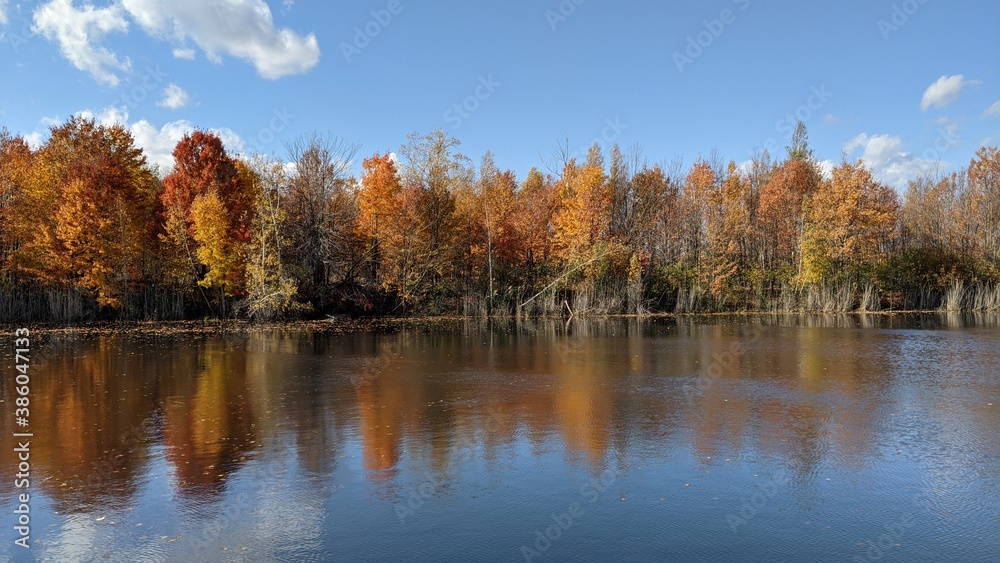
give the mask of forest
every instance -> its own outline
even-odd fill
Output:
[[[499,166],[488,152],[476,166],[444,131],[410,135],[400,150],[359,157],[359,146],[334,136],[314,134],[286,142],[286,158],[229,153],[217,134],[199,129],[177,143],[171,170],[152,168],[127,128],[76,117],[51,128],[49,139],[34,149],[22,138],[0,128],[0,321],[157,320],[200,318],[293,319],[330,315],[375,316],[457,315],[474,316],[590,315],[731,312],[819,312],[1000,309],[1000,150],[982,146],[967,167],[949,174],[916,179],[901,193],[877,180],[861,161],[842,161],[824,178],[801,122],[781,159],[763,152],[741,167],[714,154],[691,163],[651,163],[638,147],[591,148],[585,158],[574,158],[566,147],[555,150],[547,174],[534,167],[523,179]],[[358,157],[362,162],[360,178],[353,175]]]

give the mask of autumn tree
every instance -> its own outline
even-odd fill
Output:
[[[923,249],[939,251],[954,247],[954,212],[957,202],[957,174],[934,181],[924,176],[910,181],[904,194],[901,211],[903,242],[908,249]]]
[[[814,155],[808,144],[808,133],[804,122],[798,121],[792,137],[791,145],[787,149],[789,160],[798,161],[805,161],[807,162],[814,161]]]
[[[817,283],[842,280],[857,281],[865,274],[870,274],[873,267],[893,249],[898,236],[898,197],[895,191],[873,179],[871,173],[860,160],[854,163],[843,162],[833,170],[832,181],[823,183],[808,203],[802,244],[803,266],[800,280],[805,283]]]
[[[821,183],[821,176],[813,161],[792,157],[793,151],[789,159],[783,162],[769,174],[768,180],[761,188],[753,234],[760,238],[755,258],[759,269],[766,273],[769,282],[786,282],[801,272],[801,256],[799,247],[804,227],[804,205],[817,191]]]
[[[383,154],[377,153],[363,160],[362,165],[363,171],[360,190],[358,194],[358,228],[362,237],[369,241],[367,254],[371,263],[371,282],[379,287],[386,282],[389,287],[399,283],[399,260],[405,235],[402,231],[403,208],[402,185],[394,159],[389,153]],[[385,273],[386,264],[390,273],[387,280]]]
[[[287,216],[283,206],[283,192],[287,189],[288,179],[285,165],[281,160],[260,156],[253,156],[245,163],[252,174],[250,178],[255,201],[254,220],[246,267],[248,313],[251,318],[268,319],[285,318],[304,311],[308,308],[297,301],[298,285],[287,266],[288,244],[285,236]]]
[[[463,233],[460,242],[466,255],[462,258],[469,286],[468,290],[480,296],[485,293],[486,313],[491,315],[496,295],[495,283],[498,279],[508,287],[516,283],[510,272],[518,257],[519,235],[513,216],[516,206],[517,181],[513,171],[501,172],[497,167],[491,153],[487,152],[480,165],[478,181],[468,186],[460,185],[456,197],[456,211]]]
[[[983,244],[978,250],[979,257],[991,263],[1000,275],[1000,151],[995,147],[981,147],[977,152],[968,169],[968,207],[974,227]]]
[[[554,229],[553,240],[555,247],[563,259],[569,262],[575,262],[593,257],[592,252],[597,244],[603,240],[608,231],[610,220],[608,212],[612,194],[599,159],[591,157],[586,165],[579,166],[572,160],[567,164],[557,185],[557,209],[553,222]]]
[[[698,265],[707,249],[707,245],[709,226],[712,222],[714,210],[711,204],[718,186],[714,169],[706,160],[699,158],[688,172],[683,188],[680,213],[681,217],[680,229],[685,262],[693,269]]]
[[[707,265],[710,269],[710,292],[724,304],[739,296],[739,289],[747,287],[749,236],[755,204],[749,181],[737,170],[735,162],[729,162],[726,178],[719,189],[711,192],[712,204],[716,211],[711,214],[707,258]],[[740,304],[745,306],[746,302]]]
[[[32,208],[30,219],[35,220],[34,236],[24,248],[34,256],[24,262],[33,266],[40,279],[54,284],[67,284],[93,292],[100,306],[121,307],[131,287],[143,279],[147,265],[154,203],[158,184],[148,168],[142,151],[135,146],[130,132],[121,125],[102,126],[89,119],[74,117],[64,124],[51,129],[49,141],[39,150],[25,204]]]
[[[659,165],[651,167],[644,167],[631,178],[631,190],[635,197],[629,228],[628,243],[639,251],[648,254],[653,263],[665,264],[674,262],[679,258],[678,229],[678,207],[679,187]]]
[[[23,240],[30,236],[30,225],[21,219],[25,216],[24,207],[25,188],[33,165],[33,152],[22,137],[13,136],[4,128],[0,128],[0,276],[8,280],[14,273],[16,262],[12,261],[12,256]]]
[[[404,200],[413,214],[407,227],[412,233],[408,247],[412,249],[405,279],[408,294],[435,294],[439,297],[457,292],[458,288],[452,282],[460,268],[460,246],[456,240],[460,233],[459,220],[455,213],[457,193],[467,189],[473,182],[473,172],[468,158],[456,151],[459,141],[446,135],[440,129],[424,136],[414,133],[408,136],[409,142],[401,148],[404,164],[401,172],[404,188]]]
[[[548,263],[552,252],[552,240],[551,235],[556,205],[555,184],[544,176],[537,168],[532,168],[517,193],[512,220],[520,242],[515,248],[518,255],[516,262],[524,265],[527,285],[533,287],[535,278]]]
[[[250,240],[254,216],[254,199],[250,171],[228,154],[220,137],[213,132],[195,131],[181,138],[173,153],[175,164],[173,170],[164,180],[164,188],[160,198],[162,213],[161,236],[167,277],[182,288],[190,288],[192,280],[202,287],[218,287],[222,300],[227,295],[238,295],[244,291],[245,249]]]

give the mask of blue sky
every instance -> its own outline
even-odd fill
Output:
[[[683,159],[686,166],[716,148],[726,160],[746,161],[755,147],[783,155],[796,115],[807,123],[811,144],[821,160],[862,157],[884,181],[900,188],[915,175],[963,168],[980,145],[1000,145],[1000,3],[994,1],[892,0],[820,2],[717,0],[702,2],[615,2],[596,0],[509,0],[502,2],[387,0],[364,1],[194,0],[45,0],[37,2],[0,1],[0,124],[37,142],[45,138],[47,126],[81,112],[129,126],[152,160],[168,167],[173,144],[194,127],[219,130],[232,150],[284,154],[281,141],[312,131],[328,132],[361,144],[361,155],[398,150],[408,133],[442,129],[462,141],[461,151],[476,160],[492,149],[499,164],[523,177],[532,166],[541,166],[565,138],[574,151],[594,143],[640,145],[651,162]]]

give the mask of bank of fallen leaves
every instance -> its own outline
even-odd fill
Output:
[[[209,320],[121,322],[93,322],[70,324],[58,324],[30,323],[31,333],[52,335],[85,336],[120,334],[146,336],[199,335],[240,335],[256,333],[291,332],[301,333],[344,334],[363,332],[393,332],[404,329],[446,329],[467,320],[456,317],[412,318],[361,318],[339,317],[326,319],[273,322],[256,322],[240,320]],[[3,327],[3,330],[11,329],[11,325]]]

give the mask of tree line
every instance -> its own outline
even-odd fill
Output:
[[[337,314],[402,316],[415,314],[516,315],[744,311],[976,310],[1000,308],[1000,150],[983,146],[965,169],[947,175],[915,179],[902,194],[875,179],[861,161],[842,161],[824,178],[801,123],[781,160],[763,152],[742,168],[713,154],[690,165],[650,163],[638,147],[603,152],[596,144],[579,160],[564,147],[556,151],[548,174],[534,168],[522,179],[498,166],[488,152],[476,167],[459,149],[459,142],[439,130],[426,135],[411,134],[398,153],[376,153],[362,159],[360,178],[352,176],[359,146],[338,138],[314,134],[287,143],[287,161],[275,157],[233,155],[214,132],[194,130],[176,145],[172,170],[154,170],[126,128],[76,116],[53,129],[39,148],[0,128],[0,316],[3,320],[166,319],[205,317],[276,319]]]

